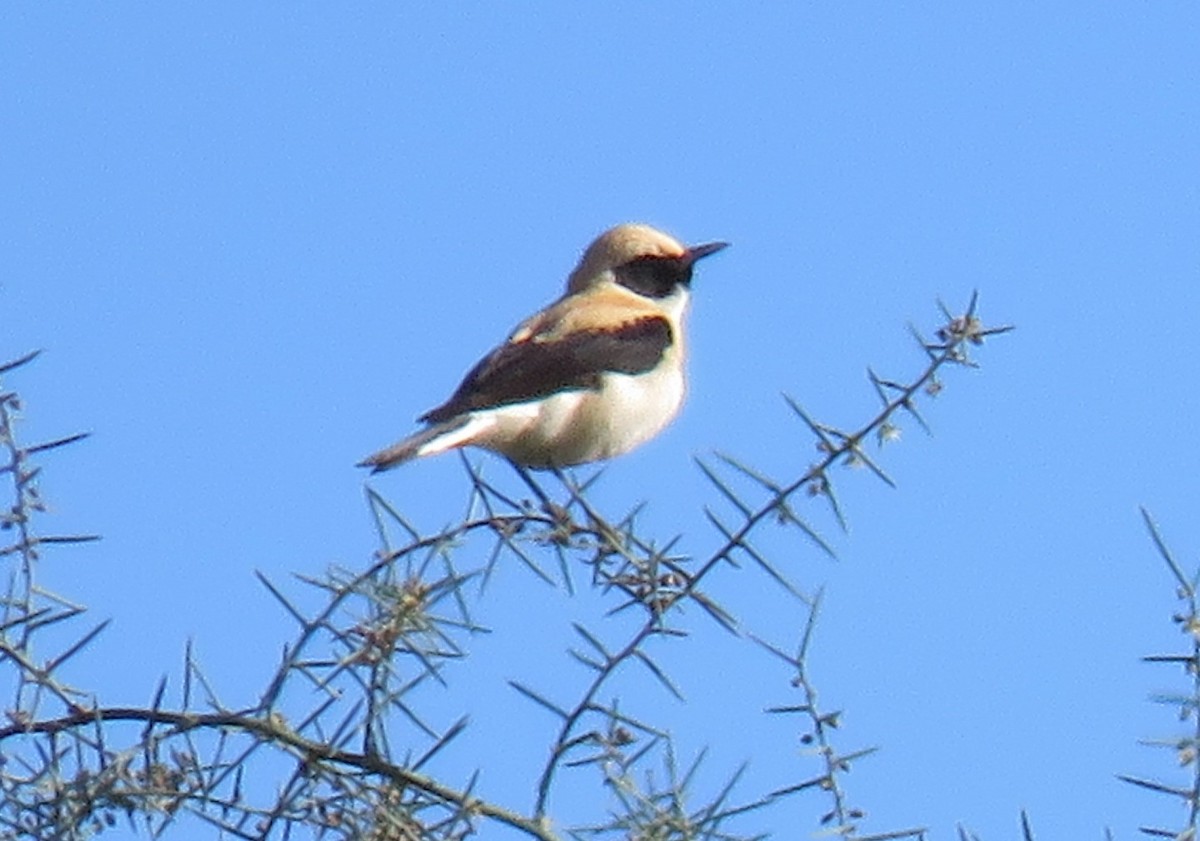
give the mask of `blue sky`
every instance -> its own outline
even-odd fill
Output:
[[[609,467],[599,497],[614,513],[648,499],[647,526],[700,555],[715,543],[700,510],[718,499],[691,461],[719,449],[789,476],[814,459],[811,441],[779,397],[786,391],[824,421],[855,426],[875,408],[865,367],[899,380],[922,366],[905,326],[936,327],[936,297],[957,308],[978,288],[984,320],[1019,327],[980,350],[981,371],[954,371],[926,411],[933,437],[912,426],[881,457],[898,490],[851,471],[839,478],[850,534],[815,515],[840,552],[833,563],[805,544],[789,544],[786,567],[803,587],[827,587],[813,665],[825,700],[845,710],[845,746],[881,745],[846,781],[876,831],[924,824],[948,839],[959,821],[988,838],[1016,837],[1019,809],[1027,808],[1041,837],[1134,837],[1138,825],[1176,821],[1175,805],[1116,782],[1116,772],[1188,778],[1137,740],[1180,733],[1170,711],[1145,702],[1151,690],[1182,688],[1181,677],[1136,658],[1179,648],[1171,583],[1143,532],[1136,506],[1148,505],[1189,567],[1200,548],[1194,419],[1200,415],[1195,314],[1200,303],[1200,16],[1194,3],[656,4],[402,4],[362,7],[216,3],[188,7],[119,3],[64,10],[32,5],[0,10],[0,254],[0,358],[46,348],[36,366],[6,380],[25,395],[27,440],[91,430],[89,442],[44,457],[47,529],[102,532],[103,543],[49,556],[45,581],[115,621],[74,673],[110,703],[145,702],[160,674],[177,674],[188,637],[232,699],[255,690],[291,629],[254,577],[364,564],[375,546],[355,460],[402,435],[522,316],[553,299],[582,247],[600,230],[626,219],[652,222],[691,242],[733,242],[698,273],[691,325],[692,386],[684,415],[659,439]],[[523,805],[522,770],[504,765],[518,747],[541,757],[551,726],[503,683],[561,660],[569,604],[516,568],[502,571],[480,611],[497,632],[474,652],[471,698],[439,701],[449,722],[464,702],[481,734],[496,726],[514,741],[458,755],[460,773],[481,756],[485,789]],[[673,655],[689,705],[649,695],[688,757],[708,743],[711,774],[751,761],[746,793],[803,777],[811,767],[776,721],[729,729],[727,721],[791,699],[785,673],[696,623],[697,635]],[[371,481],[422,527],[437,528],[460,514],[467,488],[458,460],[443,457]],[[787,646],[801,631],[800,613],[749,573],[721,581],[751,627]],[[798,799],[753,826],[784,836],[815,828],[824,802]]]

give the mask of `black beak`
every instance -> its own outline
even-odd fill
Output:
[[[726,242],[713,242],[692,247],[688,249],[685,255],[686,263],[690,265],[703,258],[719,252],[730,245]]]

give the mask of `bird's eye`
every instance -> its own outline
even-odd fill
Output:
[[[646,256],[638,258],[618,267],[615,272],[617,282],[634,292],[652,298],[663,298],[672,294],[678,286],[688,286],[692,277],[692,264],[677,257]]]

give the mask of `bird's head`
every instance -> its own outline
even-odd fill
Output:
[[[657,299],[665,298],[690,284],[695,261],[728,247],[728,243],[718,241],[689,248],[667,234],[645,224],[627,223],[615,227],[603,233],[589,245],[569,278],[568,294],[578,293],[604,282],[615,282],[642,296]]]

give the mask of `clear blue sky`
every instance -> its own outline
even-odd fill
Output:
[[[1180,676],[1136,658],[1184,644],[1171,625],[1172,587],[1136,516],[1146,503],[1189,566],[1197,560],[1200,260],[1200,11],[1194,2],[815,4],[268,4],[6,6],[0,13],[0,358],[46,348],[37,366],[7,380],[27,398],[27,441],[90,429],[91,441],[43,458],[52,529],[102,532],[102,544],[48,555],[46,582],[115,622],[73,674],[110,703],[147,702],[160,674],[177,675],[188,636],[233,704],[251,701],[291,628],[253,577],[365,563],[375,547],[355,460],[411,430],[413,417],[441,401],[475,359],[528,312],[552,299],[585,242],[616,221],[647,220],[693,242],[726,238],[734,247],[701,267],[694,293],[691,396],[682,418],[656,442],[610,466],[599,498],[615,513],[645,498],[654,532],[701,554],[715,542],[699,511],[717,498],[691,460],[720,449],[787,475],[814,459],[810,440],[778,397],[786,391],[827,422],[854,425],[875,407],[864,369],[906,378],[923,364],[904,325],[935,326],[937,296],[956,308],[978,287],[985,320],[1019,327],[981,350],[981,372],[951,371],[944,394],[926,408],[933,438],[910,425],[882,458],[899,490],[856,472],[840,477],[851,533],[816,515],[841,554],[835,563],[799,542],[784,563],[804,587],[828,587],[813,666],[826,703],[845,709],[844,746],[881,745],[846,781],[876,831],[924,824],[950,839],[959,820],[987,838],[1015,837],[1022,806],[1044,838],[1135,837],[1137,825],[1177,820],[1175,805],[1115,781],[1118,772],[1187,778],[1136,740],[1180,733],[1169,710],[1146,703],[1150,691],[1183,687]],[[482,791],[528,804],[514,751],[541,761],[552,723],[502,684],[562,658],[565,609],[555,593],[515,568],[501,572],[482,611],[496,638],[478,642],[471,697],[442,701],[446,723],[466,708],[500,754],[459,752],[460,769],[483,763]],[[749,759],[746,794],[806,777],[811,768],[779,721],[728,728],[728,721],[792,699],[786,673],[767,660],[713,662],[737,649],[694,618],[700,633],[674,657],[689,706],[651,695],[687,758],[709,743],[711,776]],[[453,521],[466,498],[458,460],[444,457],[386,475],[372,484],[427,529]],[[721,581],[751,627],[787,646],[799,635],[801,614],[749,573]],[[824,802],[809,797],[744,826],[798,836],[815,827]],[[569,698],[579,675],[558,682]]]

